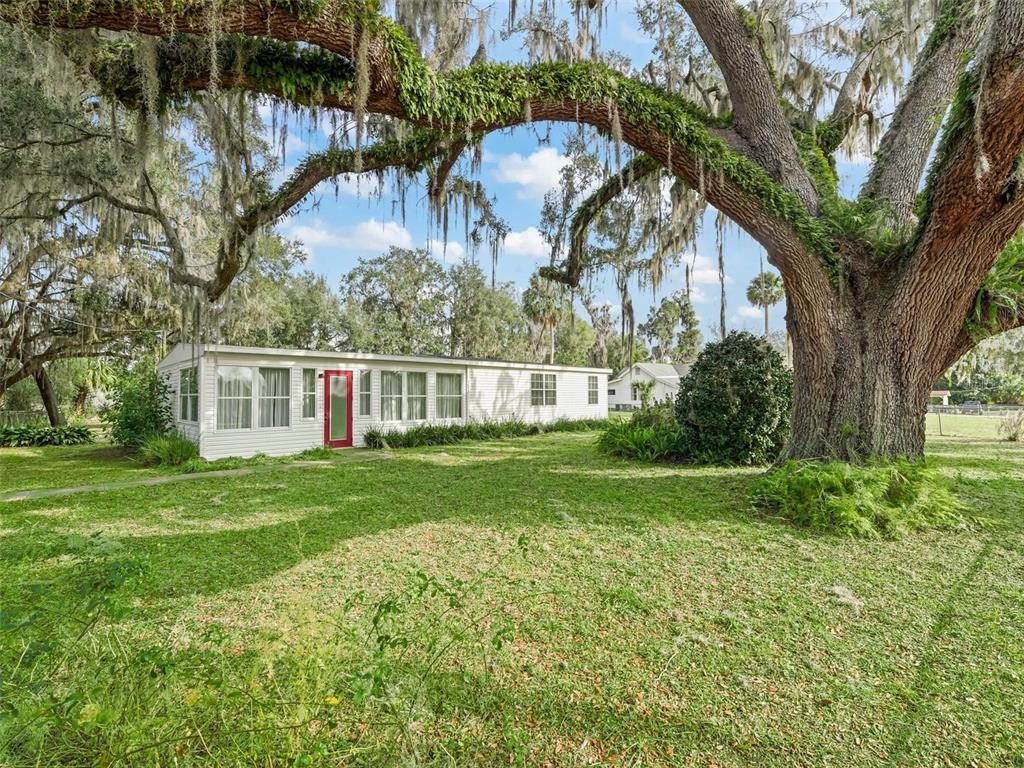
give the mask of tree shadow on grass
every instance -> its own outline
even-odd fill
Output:
[[[247,586],[330,551],[344,541],[433,522],[485,527],[503,531],[572,524],[640,528],[688,521],[749,519],[744,502],[751,475],[743,470],[651,475],[648,467],[602,457],[586,441],[559,441],[550,445],[535,439],[530,446],[519,444],[509,457],[495,459],[492,450],[476,452],[487,460],[473,461],[473,449],[459,445],[459,456],[470,460],[452,467],[430,462],[431,452],[399,453],[393,461],[345,465],[334,469],[271,471],[244,478],[213,478],[181,487],[141,488],[81,495],[70,499],[40,500],[10,505],[19,512],[6,518],[31,521],[5,536],[0,561],[26,569],[89,550],[98,538],[71,534],[76,520],[92,531],[104,529],[104,521],[134,520],[142,529],[167,523],[160,511],[169,507],[199,519],[224,518],[278,510],[310,510],[296,519],[233,530],[193,531],[111,537],[125,554],[144,556],[149,562],[149,597],[207,595]],[[70,523],[58,513],[64,508],[72,510]],[[58,515],[40,516],[56,508]]]

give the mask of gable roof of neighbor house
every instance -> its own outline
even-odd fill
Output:
[[[415,362],[441,364],[457,364],[496,368],[526,368],[553,371],[573,371],[611,374],[610,369],[605,368],[583,367],[527,362],[466,358],[455,358],[431,355],[393,355],[369,353],[353,351],[285,349],[214,344],[193,344],[179,343],[162,359],[158,365],[170,364],[198,357],[210,353],[228,353],[307,358],[333,360],[340,358],[390,363]]]
[[[678,386],[679,378],[687,374],[690,368],[689,364],[677,364],[642,362],[622,370],[611,379],[609,383],[620,381],[628,376],[632,370],[634,377],[638,374],[645,374],[647,378],[662,382],[671,386]]]

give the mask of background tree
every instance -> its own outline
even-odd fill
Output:
[[[764,313],[764,334],[767,339],[769,335],[769,309],[781,301],[786,296],[781,279],[776,274],[761,270],[751,281],[746,290],[746,296],[749,303],[753,306],[762,308]]]
[[[127,34],[103,39],[81,58],[109,74],[110,89],[124,102],[156,108],[162,95],[185,99],[231,89],[285,98],[294,104],[354,114],[356,151],[311,157],[281,189],[264,194],[244,182],[225,197],[242,215],[221,207],[235,224],[222,234],[213,275],[202,284],[208,299],[217,300],[240,270],[239,248],[253,229],[289,208],[320,180],[346,168],[449,166],[450,153],[482,133],[547,119],[589,125],[606,134],[617,157],[624,143],[634,147],[614,185],[602,184],[572,218],[573,248],[544,275],[577,286],[591,255],[586,230],[610,217],[620,234],[647,227],[629,203],[633,184],[665,171],[761,243],[785,283],[794,353],[793,457],[922,454],[924,439],[923,415],[931,385],[984,334],[1024,325],[1018,304],[1006,301],[1005,278],[1021,272],[1020,248],[1005,249],[1024,218],[1018,159],[1024,146],[1024,11],[1017,0],[882,3],[863,9],[850,2],[835,21],[806,18],[805,7],[783,2],[738,6],[729,0],[679,0],[676,16],[655,13],[651,24],[662,60],[632,72],[621,58],[602,53],[593,32],[609,10],[590,2],[573,17],[588,48],[548,23],[531,31],[527,66],[479,63],[462,69],[472,43],[446,11],[440,36],[436,10],[406,27],[350,0],[309,4],[242,0],[212,11],[188,3],[84,2],[73,7],[37,0],[10,0],[0,11],[10,22],[39,29],[51,47],[63,42],[56,29],[102,28]],[[841,147],[882,135],[866,183],[855,200],[841,196],[832,164]],[[231,133],[214,130],[216,149],[238,169],[240,153],[230,154]],[[380,115],[382,125],[402,128],[401,139],[382,139],[367,114]],[[704,55],[687,60],[668,38],[694,41]],[[899,94],[891,118],[879,119],[882,98]],[[434,45],[428,62],[407,35]],[[376,143],[362,147],[369,125]]]
[[[392,246],[387,254],[369,259],[362,259],[342,280],[342,293],[348,303],[361,317],[363,337],[349,328],[350,337],[357,341],[351,348],[383,354],[443,354],[447,351],[444,332],[447,322],[445,314],[446,295],[444,269],[426,253]]]
[[[449,304],[449,335],[448,354],[458,357],[490,359],[530,360],[529,324],[511,285],[500,285],[496,288],[491,288],[479,266],[468,262],[450,267],[447,278],[450,293]]]
[[[522,301],[523,311],[535,329],[536,349],[543,347],[545,337],[548,341],[547,351],[543,358],[544,362],[555,363],[556,345],[556,330],[562,311],[562,288],[558,284],[533,274],[527,289],[523,292]]]
[[[684,291],[678,291],[670,296],[664,297],[658,305],[651,307],[647,320],[638,327],[640,336],[651,343],[651,357],[657,362],[692,362],[696,357],[701,341],[698,319],[689,298]]]

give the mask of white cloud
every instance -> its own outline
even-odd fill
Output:
[[[695,258],[691,257],[690,258],[684,257],[687,262],[692,264],[691,279],[691,283],[695,285],[710,285],[719,283],[719,278],[717,262],[713,262],[709,257],[698,254]],[[725,284],[731,284],[734,280],[726,273],[725,280]],[[685,271],[682,267],[680,271]],[[689,259],[693,258],[692,263]]]
[[[352,239],[351,246],[353,250],[363,252],[383,252],[392,246],[407,248],[413,248],[413,240],[409,231],[396,222],[392,221],[383,222],[371,217],[369,220],[359,223],[352,228]]]
[[[702,303],[707,303],[711,301],[713,297],[698,285],[691,285],[691,302],[695,304]],[[718,300],[717,295],[714,300]]]
[[[763,319],[763,310],[759,308],[747,305],[740,307],[737,311],[737,315],[742,318]]]
[[[321,219],[314,219],[306,223],[300,223],[289,217],[281,220],[279,227],[284,235],[289,239],[301,241],[311,253],[321,247],[336,247],[342,245],[343,239],[338,233],[331,231]]]
[[[542,259],[550,257],[550,248],[537,228],[531,225],[526,230],[509,232],[504,241],[504,253],[510,256],[519,256],[534,259]]]
[[[462,262],[465,258],[465,249],[463,245],[456,241],[448,241],[446,245],[442,240],[432,240],[427,243],[427,248],[433,257],[439,261],[446,264],[456,264]]]
[[[325,222],[318,218],[301,223],[288,216],[279,223],[278,228],[285,237],[301,241],[312,255],[328,250],[344,248],[348,252],[377,255],[386,251],[392,246],[407,248],[413,248],[413,239],[409,231],[396,222],[390,221],[385,222],[372,218],[340,231],[331,229]]]
[[[541,199],[547,191],[557,186],[560,182],[560,170],[571,161],[556,149],[551,147],[543,147],[526,157],[516,153],[496,157],[495,177],[498,181],[522,187],[516,194],[519,199]]]

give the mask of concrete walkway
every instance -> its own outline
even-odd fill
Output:
[[[0,503],[6,503],[83,493],[112,491],[140,487],[156,486],[171,483],[210,478],[247,476],[273,470],[318,467],[329,467],[347,463],[379,460],[393,458],[393,454],[383,451],[368,451],[364,454],[350,454],[343,458],[335,458],[331,460],[297,460],[290,462],[268,464],[237,468],[152,477],[128,481],[112,482],[55,489],[40,489],[28,490],[0,496]]]

